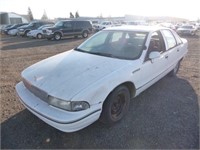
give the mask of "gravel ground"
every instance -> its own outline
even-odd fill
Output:
[[[0,94],[1,106],[1,148],[6,149],[10,149],[14,148],[19,149],[38,149],[56,149],[60,148],[64,149],[71,148],[97,149],[108,148],[119,148],[124,149],[128,148],[135,149],[152,149],[156,148],[173,149],[199,149],[199,129],[200,81],[200,36],[190,37],[186,37],[189,42],[189,52],[185,59],[183,60],[177,77],[165,77],[141,94],[131,102],[129,111],[123,120],[111,127],[107,127],[98,121],[84,129],[73,133],[64,133],[57,130],[48,125],[27,111],[19,101],[16,95],[14,87],[21,79],[20,74],[21,71],[32,64],[50,56],[57,54],[75,47],[84,40],[80,38],[76,39],[67,38],[60,41],[52,41],[32,39],[17,37],[1,36],[0,64],[1,70]]]

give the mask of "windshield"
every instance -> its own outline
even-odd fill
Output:
[[[109,25],[111,23],[109,22],[103,22],[102,25]]]
[[[148,32],[128,31],[110,31],[106,30],[98,33],[75,49],[75,50],[88,53],[105,56],[123,59],[135,59],[139,58],[144,48],[144,45],[146,41],[147,36]]]
[[[182,28],[191,29],[194,27],[192,26],[182,26]]]
[[[29,27],[31,27],[35,25],[35,23],[32,23],[28,24]]]
[[[60,21],[56,23],[55,26],[56,27],[62,27],[63,25],[63,21]]]

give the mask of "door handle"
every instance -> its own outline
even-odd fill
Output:
[[[177,49],[177,52],[179,52],[179,49]]]
[[[168,56],[168,55],[166,55],[165,57],[167,60]]]

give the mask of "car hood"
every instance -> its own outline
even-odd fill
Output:
[[[36,30],[32,30],[28,33],[34,33],[43,32],[41,30],[35,29]]]
[[[59,54],[44,60],[33,65],[26,69],[22,73],[22,77],[30,83],[40,89],[48,93],[49,95],[66,100],[70,100],[77,94],[92,84],[113,72],[121,68],[127,64],[128,60],[124,60],[95,55],[72,50],[67,52]]]
[[[17,28],[18,29],[22,29],[28,27],[28,25],[24,25]]]

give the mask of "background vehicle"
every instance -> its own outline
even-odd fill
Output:
[[[104,21],[100,24],[94,25],[95,31],[99,31],[108,27],[111,27],[115,26],[113,22],[111,21]]]
[[[27,33],[32,30],[34,30],[38,28],[43,25],[52,23],[53,22],[41,21],[34,21],[32,22],[26,26],[25,26],[18,28],[19,32],[19,35],[23,36],[27,36]]]
[[[91,33],[93,29],[92,25],[90,21],[70,20],[64,20],[56,23],[54,27],[44,29],[43,32],[45,36],[48,40],[52,39],[59,40],[64,36],[73,36],[78,37],[76,36],[82,35],[83,38],[87,38],[90,33]]]
[[[11,27],[13,25],[10,24],[8,25],[2,25],[0,31],[1,29],[1,34],[3,34],[5,29]]]
[[[26,25],[28,24],[26,23],[22,23],[20,24],[15,24],[9,27],[4,30],[4,34],[8,34],[9,31],[15,29],[16,29],[21,26]]]
[[[47,25],[43,25],[40,27],[38,29],[29,31],[27,34],[28,37],[38,38],[39,39],[44,38],[43,31],[42,30],[49,27],[51,27],[55,24],[45,24]]]
[[[192,25],[185,25],[181,26],[181,27],[177,29],[177,33],[181,35],[195,35],[196,34],[198,29],[194,26]]]

